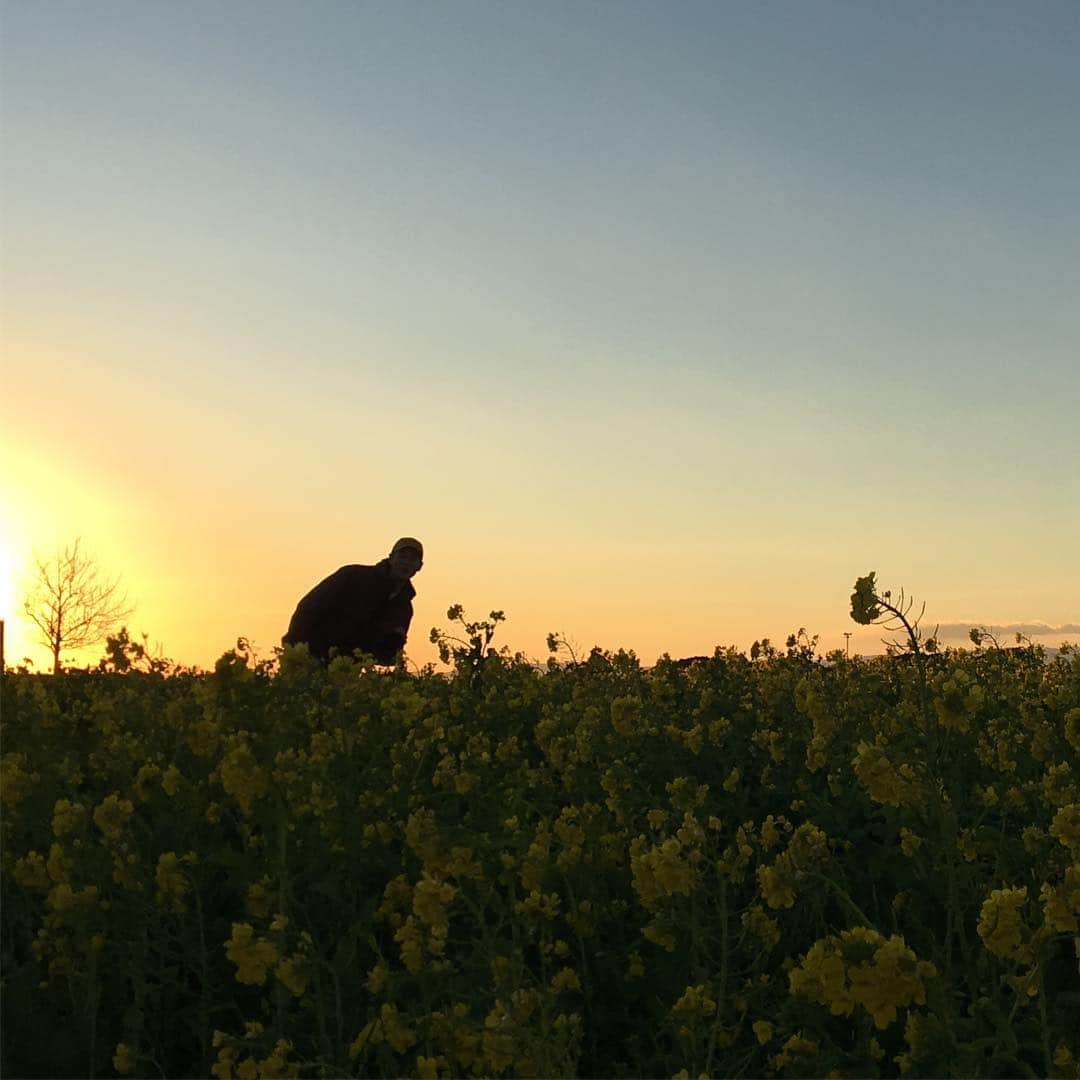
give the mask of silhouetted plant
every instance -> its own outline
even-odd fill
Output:
[[[458,670],[475,670],[486,657],[497,651],[490,646],[498,623],[505,620],[504,611],[491,611],[487,619],[471,622],[466,621],[462,604],[454,604],[447,610],[447,618],[452,622],[460,623],[467,637],[463,638],[433,627],[429,639],[438,649],[441,661],[446,664],[453,663]]]
[[[918,624],[925,611],[925,601],[917,618],[909,621],[908,616],[914,604],[914,598],[906,598],[902,588],[896,605],[891,602],[892,592],[888,590],[878,593],[876,582],[876,571],[856,580],[855,589],[851,596],[851,618],[860,625],[882,625],[892,633],[902,629],[907,633],[907,642],[901,645],[893,641],[882,639],[891,652],[900,649],[908,649],[918,657],[924,652],[935,653],[939,647],[935,635],[924,640]]]
[[[549,632],[546,639],[547,648],[552,655],[549,659],[549,664],[557,664],[557,657],[560,652],[565,652],[569,657],[569,663],[574,664],[582,663],[580,655],[581,646],[570,640],[564,632]]]
[[[119,591],[120,579],[103,580],[95,561],[80,549],[81,538],[76,538],[74,542],[48,560],[35,557],[36,574],[23,608],[40,633],[39,639],[53,654],[53,673],[60,673],[60,650],[85,648],[101,641],[120,623],[132,613],[133,607]]]
[[[153,674],[166,674],[173,670],[173,661],[163,655],[159,644],[156,651],[150,651],[148,634],[143,634],[141,643],[131,639],[126,626],[122,626],[116,634],[107,636],[105,654],[99,662],[96,670],[103,672],[126,673],[132,671],[141,671]]]

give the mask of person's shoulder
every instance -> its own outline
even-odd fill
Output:
[[[380,590],[388,586],[391,582],[388,560],[373,565],[351,564],[341,567],[334,575],[335,583],[338,587],[347,589]]]
[[[339,568],[332,576],[339,579],[347,581],[357,581],[368,580],[377,573],[377,567],[363,564],[348,564]]]
[[[336,593],[343,589],[348,589],[366,583],[370,578],[372,568],[357,564],[348,564],[340,567],[322,580],[317,588],[322,593]]]

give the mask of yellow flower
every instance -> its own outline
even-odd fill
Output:
[[[646,909],[655,910],[661,898],[677,894],[690,895],[692,881],[692,871],[683,854],[683,843],[676,837],[670,837],[661,843],[646,850],[645,836],[638,836],[631,844],[630,850],[633,887]]]
[[[377,1019],[370,1022],[364,1026],[350,1045],[348,1052],[350,1059],[354,1060],[370,1045],[376,1045],[382,1041],[381,1027]]]
[[[396,932],[394,936],[399,945],[403,964],[410,973],[417,974],[423,969],[423,937],[420,924],[413,915],[409,915],[403,924]]]
[[[383,1035],[392,1048],[399,1053],[403,1053],[416,1043],[417,1039],[416,1033],[405,1023],[395,1006],[390,1004],[383,1004],[380,1013],[380,1018]]]
[[[266,772],[258,763],[249,745],[242,738],[236,737],[231,740],[231,748],[221,760],[220,769],[221,782],[224,790],[235,798],[242,811],[246,814],[250,814],[256,801],[267,793],[269,782]]]
[[[0,760],[0,802],[14,808],[34,789],[39,778],[37,773],[27,771],[27,756],[20,753],[7,753]]]
[[[761,894],[766,903],[773,909],[790,908],[794,905],[795,897],[794,891],[789,880],[780,874],[776,866],[770,867],[758,867],[756,874]]]
[[[268,879],[264,877],[261,881],[252,883],[247,889],[247,906],[252,915],[258,918],[265,918],[269,913],[271,900],[268,891]]]
[[[1042,843],[1046,835],[1037,826],[1029,825],[1022,830],[1021,837],[1025,851],[1030,855],[1037,855],[1042,847]]]
[[[453,900],[457,892],[456,888],[448,883],[437,881],[425,873],[414,889],[413,900],[413,911],[421,921],[433,929],[448,927],[448,922],[445,906]]]
[[[289,1054],[292,1050],[292,1043],[284,1039],[279,1039],[276,1043],[272,1052],[257,1065],[257,1071],[254,1075],[261,1080],[278,1080],[278,1078],[296,1078],[299,1074],[299,1065],[288,1061]]]
[[[581,990],[581,985],[578,977],[575,971],[569,967],[564,967],[551,979],[551,989],[556,993]]]
[[[978,852],[975,843],[975,835],[973,830],[969,829],[961,829],[957,838],[957,848],[964,859],[968,862],[973,862],[977,857]]]
[[[581,850],[586,841],[586,831],[579,822],[580,810],[576,807],[564,807],[554,825],[554,832],[573,862],[580,856]]]
[[[982,905],[977,930],[987,949],[998,956],[1008,957],[1021,942],[1022,923],[1020,911],[1027,899],[1026,887],[993,890]]]
[[[1068,742],[1075,750],[1080,751],[1080,708],[1073,708],[1066,713],[1064,719],[1064,729],[1065,737]]]
[[[366,982],[369,991],[374,995],[380,994],[385,987],[388,979],[388,971],[386,967],[380,964],[376,964],[369,972]]]
[[[849,968],[853,995],[871,1015],[878,1029],[884,1029],[896,1019],[898,1008],[914,1003],[925,1004],[925,992],[922,979],[937,975],[933,964],[917,961],[914,952],[906,946],[902,937],[892,936],[875,951],[873,965]]]
[[[64,882],[53,887],[47,900],[48,906],[58,913],[69,911],[75,909],[77,897],[70,884]]]
[[[779,942],[781,934],[779,924],[767,914],[760,905],[754,904],[742,914],[742,923],[743,927],[770,948],[774,946]]]
[[[610,706],[611,723],[616,732],[623,737],[631,736],[640,722],[641,699],[635,696],[617,697],[612,700]]]
[[[880,746],[863,741],[858,744],[857,751],[852,763],[856,774],[874,801],[886,805],[900,806],[915,802],[918,796],[909,767],[902,766],[898,771],[893,765],[884,749]]]
[[[233,1066],[236,1056],[236,1050],[229,1046],[221,1046],[216,1060],[211,1069],[212,1074],[220,1080],[233,1080]],[[216,1031],[215,1036],[222,1033]]]
[[[1055,888],[1048,883],[1042,885],[1040,896],[1044,904],[1044,916],[1046,924],[1055,932],[1076,932],[1080,927],[1080,863],[1076,863],[1066,869],[1063,884]]]
[[[279,954],[273,943],[261,938],[256,938],[252,927],[246,923],[233,923],[231,940],[225,946],[228,958],[238,967],[237,980],[244,984],[263,985],[268,970],[278,962]]]
[[[1077,788],[1069,764],[1064,762],[1047,767],[1041,783],[1044,798],[1051,807],[1060,808],[1070,804],[1076,797]]]
[[[985,692],[981,686],[972,684],[971,677],[961,670],[937,682],[936,688],[938,692],[934,702],[934,708],[939,720],[944,728],[965,732],[969,731],[969,717],[977,714],[985,699]]]
[[[74,804],[66,799],[56,800],[53,813],[53,832],[57,838],[80,829],[85,817],[85,808],[80,804]]]
[[[1080,804],[1071,803],[1058,810],[1052,822],[1049,830],[1050,834],[1058,839],[1060,843],[1075,853],[1080,853]]]
[[[764,1045],[772,1039],[774,1030],[773,1024],[767,1021],[759,1020],[752,1025],[752,1029],[760,1045]]]
[[[856,927],[837,936],[830,935],[816,942],[789,976],[792,994],[809,998],[827,1006],[834,1015],[851,1015],[856,1006],[862,1006],[872,1017],[877,1028],[883,1030],[896,1019],[898,1009],[914,1003],[925,1004],[924,980],[937,975],[934,965],[919,960],[901,937],[895,935],[886,940],[878,931],[865,927]]]
[[[504,1010],[503,1002],[497,1000],[496,1005],[485,1019],[485,1029],[482,1039],[484,1061],[489,1072],[500,1073],[513,1064],[514,1041],[510,1033],[502,1030],[503,1025],[509,1023],[509,1017]]]
[[[763,823],[760,832],[763,849],[769,850],[779,844],[781,839],[774,816],[770,814]]]
[[[904,854],[910,857],[918,850],[922,843],[922,838],[906,827],[901,827],[901,848]]]
[[[133,792],[138,802],[146,802],[150,797],[150,787],[161,774],[160,768],[156,765],[148,763],[139,768],[133,783]]]
[[[95,823],[108,840],[117,840],[134,809],[133,805],[129,800],[121,799],[118,793],[113,793],[105,798],[95,809],[93,816]]]
[[[818,1052],[819,1047],[817,1042],[806,1038],[800,1034],[790,1036],[785,1043],[780,1054],[773,1056],[772,1061],[773,1067],[777,1069],[798,1064],[797,1058],[807,1059],[815,1056]],[[800,1063],[804,1069],[806,1062]]]
[[[46,864],[47,872],[51,881],[55,883],[67,882],[73,862],[67,857],[62,846],[54,842],[50,847],[49,855]]]
[[[131,1048],[125,1043],[122,1042],[117,1044],[115,1052],[112,1059],[113,1065],[117,1072],[124,1074],[132,1072],[134,1068],[134,1063],[131,1053]]]
[[[208,718],[202,718],[191,725],[186,737],[188,745],[194,754],[199,758],[209,757],[217,749],[220,737],[220,725],[215,721]]]
[[[673,952],[677,943],[676,937],[672,931],[656,922],[652,922],[643,929],[642,933],[645,938],[664,948],[668,952]]]
[[[168,852],[159,856],[155,874],[158,891],[157,897],[158,903],[168,906],[175,912],[180,913],[186,910],[183,898],[190,886],[186,876],[180,866],[180,861],[175,852]]]
[[[716,1014],[717,1003],[709,994],[707,987],[703,983],[686,987],[684,992],[672,1008],[672,1012],[687,1018],[702,1017],[710,1017]]]
[[[163,776],[161,785],[166,794],[171,797],[176,795],[182,778],[182,775],[175,765],[170,765]]]
[[[299,954],[282,959],[278,964],[275,973],[278,980],[296,997],[302,997],[307,988],[308,980],[306,959]]]
[[[50,886],[50,877],[44,857],[36,851],[31,851],[24,857],[17,860],[14,869],[14,876],[16,883],[24,887],[46,892]]]

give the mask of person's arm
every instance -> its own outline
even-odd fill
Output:
[[[377,649],[374,654],[383,663],[393,663],[397,653],[405,646],[413,613],[410,594],[403,590],[398,596],[391,598],[383,612],[375,632]]]
[[[386,631],[381,637],[372,653],[380,664],[391,665],[395,663],[398,654],[404,646],[406,639],[404,634],[392,631]]]

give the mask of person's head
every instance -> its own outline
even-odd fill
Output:
[[[408,580],[421,568],[423,560],[423,548],[419,541],[410,537],[404,537],[395,542],[389,556],[389,564],[391,575],[400,580]]]

